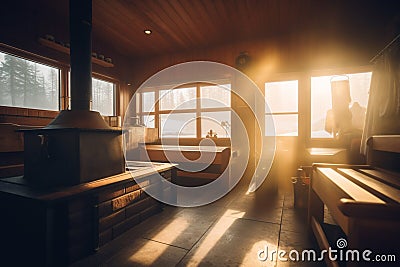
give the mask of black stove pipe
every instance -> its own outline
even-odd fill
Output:
[[[91,111],[92,97],[92,59],[91,55],[92,39],[91,31],[92,29],[92,0],[69,0],[70,38],[70,55],[71,77],[70,86],[71,84],[71,110],[63,110],[45,129],[79,128],[90,129],[111,129],[105,121],[104,121],[99,112]]]
[[[92,38],[91,34],[92,28],[92,0],[70,0],[69,6],[70,34],[70,53],[71,75],[71,110],[85,110],[89,111],[91,107],[92,95],[92,81],[91,77],[92,69],[91,53],[92,47]]]

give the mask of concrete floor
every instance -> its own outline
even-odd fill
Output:
[[[325,266],[324,263],[281,261],[270,257],[264,261],[260,261],[257,255],[259,251],[267,247],[270,254],[272,250],[285,250],[288,254],[290,250],[295,249],[300,252],[304,249],[312,249],[316,247],[315,243],[308,237],[305,219],[306,211],[293,208],[293,198],[291,193],[279,193],[273,194],[261,191],[247,195],[245,190],[239,186],[222,199],[206,206],[195,208],[187,208],[165,207],[164,211],[143,222],[103,247],[95,254],[76,263],[72,266],[233,266]]]

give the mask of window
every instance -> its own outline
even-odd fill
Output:
[[[147,127],[159,127],[160,131],[160,136],[165,137],[196,138],[206,137],[210,130],[219,137],[229,137],[231,120],[230,107],[231,103],[230,84],[218,85],[213,85],[201,83],[197,83],[168,90],[164,89],[148,89],[144,91],[139,95],[138,106],[138,113],[142,123]]]
[[[209,131],[212,130],[216,133],[218,137],[230,137],[231,132],[230,131],[231,114],[230,111],[219,111],[217,112],[202,112],[201,115],[201,126],[202,124],[201,133],[201,137],[206,137]]]
[[[60,73],[59,69],[24,59],[5,53],[0,52],[0,105],[7,106],[29,108],[48,110],[59,110]]]
[[[111,116],[115,115],[115,84],[111,82],[106,81],[94,78],[92,78],[92,110],[100,112],[104,116]]]
[[[362,130],[363,126],[368,99],[368,94],[371,78],[371,72],[365,72],[361,73],[357,73],[311,77],[311,138],[333,138],[333,131],[330,131],[328,115],[332,107],[331,81],[339,80],[341,79],[348,80],[350,89],[350,102],[349,107],[352,114],[352,127]]]
[[[182,88],[171,90],[160,90],[160,96],[159,100],[160,110],[175,110],[196,109],[196,87],[189,87],[187,88]]]
[[[265,128],[266,136],[270,136],[274,135],[281,136],[298,136],[298,83],[297,79],[292,81],[287,81],[269,82],[265,83],[265,100],[270,109],[269,111],[266,106]],[[273,120],[275,128],[275,133],[271,131],[270,122]]]
[[[161,114],[160,122],[161,128],[161,137],[176,137],[178,136],[183,138],[187,137],[191,137],[196,138],[196,113],[172,113],[168,114]]]
[[[230,87],[229,85],[225,85],[221,88],[219,88],[219,86],[212,85],[214,86],[202,86],[201,89],[201,107],[204,108],[213,108],[230,107],[231,105]]]
[[[200,114],[201,119],[200,121],[201,127],[200,132],[202,137],[206,137],[209,131],[211,130],[216,133],[218,137],[224,137],[228,138],[231,134],[231,114],[230,109],[231,105],[230,84],[226,84],[221,86],[213,85],[205,85],[200,87],[200,93],[201,101],[200,105],[201,109]]]
[[[107,81],[95,78],[92,77],[92,106],[91,110],[99,112],[102,116],[114,116],[116,108],[115,107],[116,84],[112,82]],[[69,107],[71,107],[71,90],[70,83],[68,87],[69,97]],[[69,80],[70,82],[70,77]]]
[[[142,94],[142,110],[145,112],[149,112],[154,111],[155,99],[155,92],[146,92]]]
[[[155,128],[155,115],[144,115],[143,117],[142,115],[141,121],[144,126],[150,128]]]

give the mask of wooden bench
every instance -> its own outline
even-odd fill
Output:
[[[189,170],[178,170],[177,175],[178,183],[181,182],[185,184],[191,180],[201,180],[208,182],[216,179],[220,177],[227,167],[230,159],[230,147],[220,146],[215,147],[211,146],[185,146],[163,145],[144,145],[140,152],[140,159],[145,161],[168,162],[179,164],[185,169],[187,166],[190,170],[190,164],[193,164],[193,169],[197,169],[202,164],[207,164],[208,167],[199,171],[192,172]],[[214,157],[211,163],[209,165],[210,157]]]
[[[311,180],[309,204],[309,225],[316,238],[321,249],[335,248],[335,240],[328,240],[324,227],[324,204],[328,209],[331,215],[344,234],[343,238],[347,239],[347,245],[344,249],[356,249],[361,253],[366,249],[371,250],[374,254],[394,254],[399,261],[400,227],[400,174],[398,170],[400,163],[399,159],[400,151],[400,136],[373,136],[368,143],[369,149],[368,156],[370,165],[319,164],[314,164]],[[372,262],[362,261],[347,261],[346,266],[370,266]],[[339,266],[337,262],[326,259],[327,266]],[[376,158],[377,153],[380,154],[378,162]],[[397,266],[388,264],[384,266]],[[385,161],[383,154],[387,157]]]

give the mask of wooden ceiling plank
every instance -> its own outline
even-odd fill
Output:
[[[173,7],[178,16],[180,16],[182,20],[186,24],[191,35],[193,35],[193,39],[194,45],[198,45],[202,43],[207,37],[207,33],[198,30],[202,23],[201,21],[193,19],[193,16],[184,8],[180,0],[176,0],[174,1],[173,2]]]
[[[180,48],[185,48],[185,41],[167,25],[164,21],[164,19],[160,18],[160,9],[158,5],[154,5],[154,2],[149,0],[144,2],[138,1],[132,1],[142,13],[144,18],[148,21],[153,25],[153,31],[159,32],[161,34],[165,34],[164,38],[169,38],[170,45],[174,45]]]
[[[208,46],[209,46],[211,41],[215,41],[218,36],[220,36],[220,38],[224,38],[224,32],[220,30],[219,29],[220,25],[216,22],[217,18],[212,18],[209,13],[207,13],[204,7],[205,3],[203,2],[208,0],[201,0],[199,1],[188,1],[188,5],[190,5],[192,9],[193,14],[192,14],[197,20],[202,22],[202,23],[198,30],[203,31],[208,34],[207,35],[207,36],[204,40],[203,45]]]
[[[118,18],[129,28],[124,33],[130,37],[135,45],[134,47],[139,47],[143,54],[149,53],[149,52],[153,53],[162,49],[164,49],[165,44],[168,42],[164,35],[153,32],[150,36],[145,34],[143,30],[151,28],[151,30],[156,26],[150,21],[148,21],[141,11],[140,9],[136,8],[136,6],[125,2],[124,0],[120,0],[121,3],[118,7],[118,12],[123,16]],[[141,54],[137,56],[143,56]]]
[[[175,0],[174,2],[168,1],[160,1],[159,3],[163,12],[163,16],[165,24],[170,25],[170,31],[173,31],[180,35],[184,40],[185,38],[186,48],[191,46],[196,45],[196,41],[193,41],[193,36],[198,32],[192,23],[187,23],[183,18],[183,16],[176,11],[175,6],[177,4]]]
[[[231,18],[230,18],[227,10],[223,0],[218,0],[220,1],[215,1],[213,6],[215,10],[218,15],[217,15],[220,19],[222,25],[230,25],[231,21]],[[224,39],[225,37],[226,41],[230,41],[234,38],[235,32],[233,28],[231,27],[225,26],[224,29]]]
[[[135,44],[132,48],[137,47],[141,52],[137,56],[141,57],[148,53],[153,54],[170,49],[171,44],[171,40],[168,36],[157,31],[158,27],[147,15],[143,13],[141,8],[135,5],[136,1],[130,2],[120,1],[124,4],[119,5],[118,11],[122,16],[116,16],[126,24],[127,20],[137,27],[133,30],[127,30],[125,34],[129,36]],[[149,36],[144,34],[144,29],[150,29],[154,32]]]
[[[126,22],[119,19],[120,16],[127,17],[129,16],[129,11],[116,1],[111,9],[107,4],[106,1],[95,1],[93,7],[93,29],[94,35],[98,38],[100,38],[104,41],[114,40],[118,40],[118,42],[111,42],[115,48],[116,45],[121,45],[126,49],[133,46],[135,49],[139,49],[141,47],[132,39],[131,28]]]

